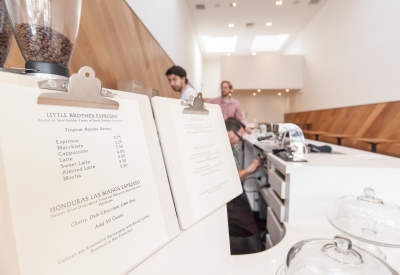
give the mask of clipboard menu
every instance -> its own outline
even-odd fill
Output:
[[[157,126],[176,208],[181,228],[186,229],[234,198],[242,192],[241,186],[221,111],[219,105],[206,104],[206,112],[202,113],[194,110],[196,99],[191,107],[182,106],[180,100],[157,97],[153,97],[152,104]]]
[[[116,91],[113,99],[120,106],[117,110],[36,104],[38,98],[44,91],[37,88],[20,86],[0,82],[0,194],[2,223],[0,225],[1,257],[0,274],[39,274],[43,275],[66,274],[96,274],[101,275],[124,274],[180,233],[164,166],[148,97]],[[18,76],[23,79],[28,77]]]

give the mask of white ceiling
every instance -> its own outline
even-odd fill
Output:
[[[216,54],[206,53],[203,41],[203,36],[238,36],[237,40],[236,51],[230,55],[251,55],[250,49],[253,40],[256,35],[290,34],[289,38],[279,52],[282,52],[328,0],[321,0],[316,4],[309,4],[311,0],[282,0],[283,4],[280,6],[276,6],[276,0],[187,0],[200,48],[205,60],[214,59],[227,54],[221,53]],[[204,4],[206,9],[200,10],[196,9],[196,4]],[[245,27],[247,23],[254,23],[254,26],[250,28]],[[272,26],[267,27],[266,22],[272,22]],[[237,4],[235,8],[229,5],[234,2]],[[232,29],[227,26],[232,23],[235,25]]]

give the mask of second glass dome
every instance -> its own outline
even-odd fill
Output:
[[[358,196],[348,196],[341,198],[335,203],[334,207],[328,215],[327,218],[330,223],[339,230],[353,238],[376,245],[390,247],[400,247],[400,207],[390,202],[384,201],[375,197],[374,189],[368,188],[364,190],[364,195]]]

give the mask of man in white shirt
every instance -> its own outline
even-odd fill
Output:
[[[182,67],[178,66],[173,66],[167,70],[166,75],[172,88],[175,92],[180,92],[180,99],[183,100],[188,100],[191,96],[196,97],[197,93],[192,86],[189,85],[187,77],[186,72]]]

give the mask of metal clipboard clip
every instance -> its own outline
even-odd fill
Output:
[[[184,106],[190,106],[188,107],[183,109],[182,113],[185,114],[194,114],[205,115],[209,115],[209,110],[205,109],[204,104],[204,100],[202,96],[202,93],[198,93],[194,99],[193,96],[190,96],[189,100],[181,101],[181,105]]]
[[[113,97],[115,95],[110,91],[102,88],[100,80],[95,77],[95,72],[91,67],[85,66],[80,69],[78,73],[71,76],[68,83],[68,92],[54,93],[43,93],[38,97],[37,104],[64,106],[87,108],[118,110],[119,108],[119,102],[105,97]],[[65,79],[64,82],[60,81],[59,82],[55,81],[50,83],[47,81],[38,83],[40,88],[53,89],[60,85],[65,85]]]

